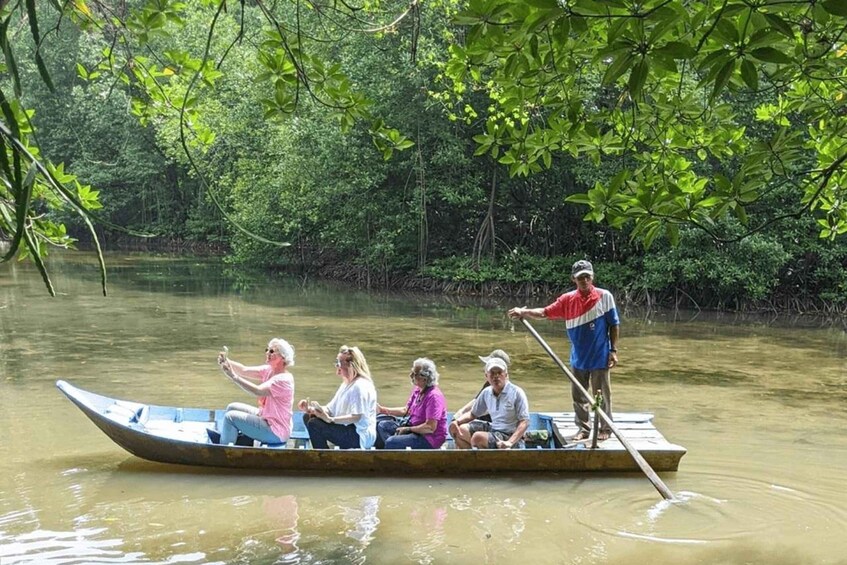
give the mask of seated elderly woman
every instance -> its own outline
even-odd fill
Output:
[[[405,407],[388,408],[377,404],[378,413],[392,416],[396,418],[380,420],[377,425],[377,433],[385,449],[439,449],[444,442],[447,434],[447,423],[446,400],[438,385],[439,376],[434,362],[427,358],[419,358],[414,361],[409,375],[413,388]],[[396,417],[409,418],[405,423],[397,422]]]
[[[376,411],[377,401],[376,392],[365,356],[359,348],[344,345],[340,349],[335,362],[336,374],[343,380],[331,401],[325,407],[314,401],[300,400],[297,407],[305,412],[304,419],[312,446],[318,449],[328,449],[328,442],[342,449],[362,448],[367,449],[373,446],[376,439]]]
[[[226,352],[219,353],[218,362],[221,369],[235,384],[245,391],[258,397],[258,407],[238,402],[228,404],[218,442],[224,445],[236,442],[239,432],[251,439],[266,443],[285,443],[291,434],[294,391],[294,377],[288,370],[294,363],[294,349],[285,339],[275,338],[270,340],[265,350],[266,364],[255,366],[247,366],[229,359]]]

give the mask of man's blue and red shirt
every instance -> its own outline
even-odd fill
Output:
[[[587,295],[582,295],[577,289],[562,295],[553,303],[544,308],[544,315],[550,319],[564,319],[571,344],[570,364],[574,369],[590,370],[607,368],[610,349],[609,327],[620,325],[620,321],[612,294],[604,289],[592,287]]]

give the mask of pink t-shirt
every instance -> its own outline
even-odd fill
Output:
[[[274,434],[278,436],[282,441],[287,441],[292,432],[292,417],[294,394],[294,379],[290,372],[272,375],[272,370],[269,365],[262,375],[262,383],[272,381],[269,397],[259,397],[260,411],[260,416],[266,420]]]

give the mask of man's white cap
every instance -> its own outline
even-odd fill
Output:
[[[499,358],[491,358],[486,362],[485,367],[485,372],[487,373],[491,371],[495,367],[500,369],[504,372],[508,371],[505,361]]]

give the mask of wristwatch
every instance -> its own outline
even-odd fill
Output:
[[[610,352],[616,353],[618,351],[617,348],[612,347],[611,349],[610,347]]]

